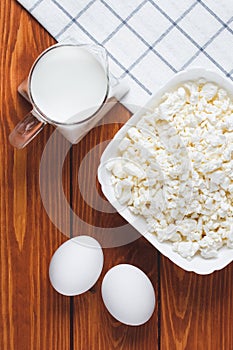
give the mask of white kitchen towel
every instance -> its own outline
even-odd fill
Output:
[[[70,37],[82,43],[96,43],[101,44],[108,50],[111,72],[118,77],[126,78],[130,87],[130,92],[121,102],[127,106],[129,104],[141,106],[148,100],[149,96],[168,80],[176,72],[191,66],[200,66],[217,70],[233,81],[233,0],[227,0],[127,0],[18,0],[48,31],[58,42]]]

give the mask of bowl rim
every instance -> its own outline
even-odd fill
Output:
[[[132,127],[144,115],[146,111],[152,111],[151,108],[159,102],[163,94],[171,90],[185,82],[198,80],[202,78],[209,82],[212,82],[224,88],[233,99],[233,84],[230,79],[219,73],[213,70],[200,67],[194,67],[178,72],[162,86],[157,89],[149,99],[147,103],[136,112],[130,118],[120,129],[114,136],[103,152],[100,161],[98,169],[98,180],[101,186],[102,192],[111,204],[125,220],[129,223],[162,254],[178,266],[187,271],[202,275],[206,275],[223,268],[233,261],[233,250],[224,246],[218,250],[218,257],[209,259],[205,259],[198,254],[194,256],[191,260],[187,260],[172,250],[172,243],[167,241],[160,243],[155,235],[146,231],[144,233],[139,220],[143,220],[146,227],[145,219],[141,216],[132,214],[127,207],[123,207],[117,202],[113,192],[113,185],[112,187],[112,191],[107,183],[110,179],[111,174],[104,168],[104,164],[109,160],[114,157],[114,149],[116,154],[117,145],[125,135],[128,128]]]

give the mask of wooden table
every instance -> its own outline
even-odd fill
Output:
[[[53,128],[48,126],[26,149],[18,151],[9,146],[8,135],[16,123],[30,110],[30,106],[17,94],[17,86],[26,76],[32,63],[39,53],[53,43],[54,41],[36,21],[14,1],[2,0],[0,7],[1,59],[1,108],[0,149],[1,249],[1,291],[0,306],[1,312],[0,349],[5,350],[93,350],[132,349],[145,350],[160,349],[165,350],[180,349],[233,350],[233,328],[232,324],[233,306],[233,264],[209,276],[200,276],[183,271],[157,252],[143,237],[128,245],[104,250],[105,262],[102,274],[96,285],[88,292],[73,298],[61,296],[52,289],[48,277],[48,266],[52,254],[59,245],[67,239],[51,222],[44,209],[39,192],[39,169],[41,155],[48,139],[53,132]],[[109,315],[102,303],[100,292],[101,282],[106,271],[113,266],[122,262],[134,264],[139,267],[150,277],[155,289],[157,302],[155,312],[149,322],[140,327],[130,327],[120,324]],[[118,104],[107,117],[116,123],[94,128],[80,144],[73,147],[67,155],[63,169],[63,188],[74,211],[90,224],[105,227],[124,225],[123,219],[117,214],[105,214],[93,209],[84,202],[78,188],[78,170],[82,160],[90,149],[104,140],[110,139],[120,127],[119,117],[127,119],[131,116],[125,108]],[[91,171],[99,163],[97,158],[95,164],[86,163],[82,174],[88,183]],[[48,193],[51,197],[51,205],[57,205],[64,216],[64,209],[59,207],[59,199],[48,185]],[[57,149],[62,151],[65,141],[61,138],[57,143]],[[100,189],[93,186],[93,200]],[[73,231],[71,219],[70,234]]]

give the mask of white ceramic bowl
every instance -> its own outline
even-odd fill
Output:
[[[216,270],[220,270],[227,265],[233,260],[233,250],[223,246],[218,252],[218,258],[204,259],[198,254],[193,257],[190,261],[183,258],[176,252],[172,251],[172,244],[169,242],[160,243],[157,239],[156,235],[147,232],[147,225],[145,220],[143,217],[134,215],[127,207],[119,204],[115,197],[113,187],[110,180],[111,174],[110,172],[106,170],[105,165],[108,161],[110,159],[118,156],[117,147],[129,128],[136,124],[141,117],[145,114],[145,111],[149,111],[160,102],[160,100],[164,93],[175,88],[184,82],[190,80],[196,80],[203,78],[210,82],[213,82],[224,88],[228,92],[231,97],[233,97],[233,85],[230,80],[219,74],[213,71],[200,68],[193,68],[193,69],[182,71],[178,73],[152,96],[146,105],[133,115],[129,120],[116,134],[103,153],[98,170],[98,178],[105,196],[116,209],[124,219],[125,219],[137,230],[157,249],[177,265],[185,270],[194,272],[203,275],[211,273]]]

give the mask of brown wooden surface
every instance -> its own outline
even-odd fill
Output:
[[[0,7],[0,53],[1,98],[0,159],[0,214],[1,224],[0,311],[0,350],[74,350],[96,350],[129,349],[152,350],[192,349],[233,350],[232,316],[233,312],[233,265],[207,276],[200,276],[183,271],[158,253],[145,239],[141,238],[130,244],[104,250],[104,269],[96,285],[88,292],[78,297],[70,298],[64,297],[55,292],[50,285],[48,278],[48,265],[53,252],[67,238],[51,223],[43,207],[39,190],[39,173],[40,159],[47,140],[53,131],[52,127],[47,127],[25,150],[17,151],[8,144],[8,135],[14,126],[31,108],[16,92],[18,84],[24,79],[33,61],[40,52],[53,43],[53,39],[13,0],[2,0]],[[70,234],[90,233],[92,227],[99,226],[104,228],[125,225],[123,219],[118,214],[104,214],[101,210],[103,203],[97,196],[102,193],[92,176],[98,164],[98,160],[103,148],[98,151],[96,159],[85,162],[80,175],[87,183],[84,187],[94,204],[100,202],[100,210],[93,209],[84,200],[79,191],[78,182],[79,168],[86,154],[96,145],[112,137],[121,125],[118,121],[123,119],[127,120],[130,116],[126,109],[118,104],[104,120],[112,123],[100,126],[91,131],[80,144],[74,146],[67,156],[63,170],[63,187],[67,198],[77,215],[90,225],[71,225]],[[141,327],[130,327],[122,325],[111,317],[103,306],[100,293],[101,282],[104,275],[109,268],[121,262],[135,264],[148,274],[154,286],[156,294],[156,309],[150,321]],[[48,193],[51,198],[51,205],[57,205],[59,218],[62,214],[70,221],[69,213],[64,211],[55,190],[48,186]],[[64,150],[64,142],[62,136],[57,142],[57,150]],[[51,177],[55,175],[51,168]]]

